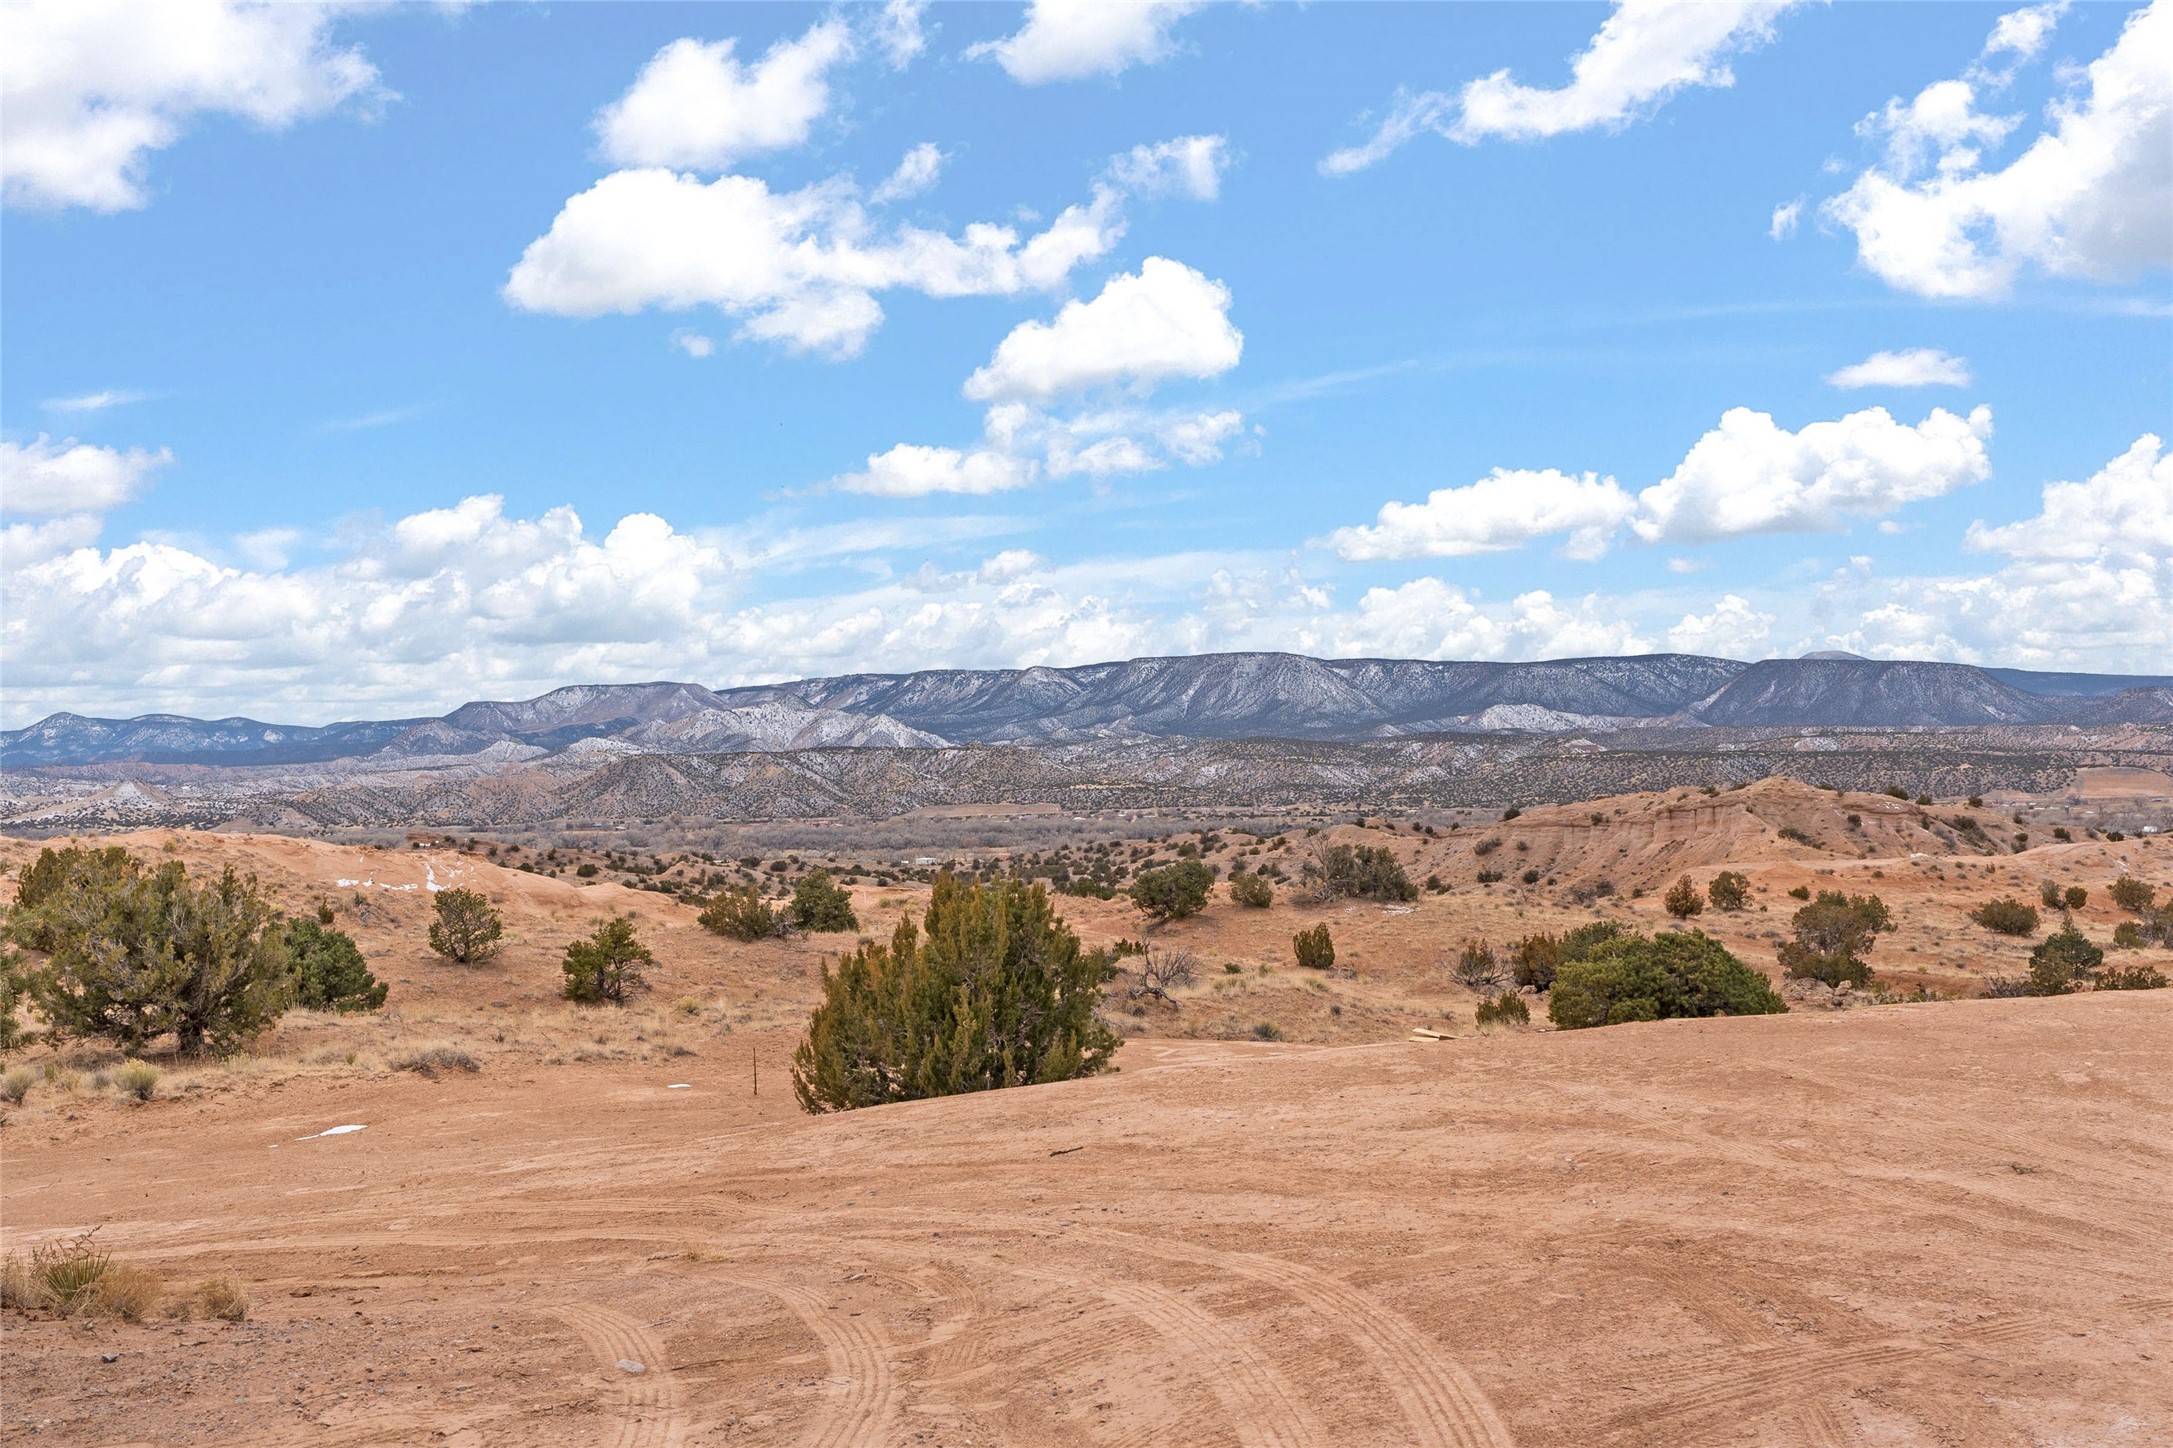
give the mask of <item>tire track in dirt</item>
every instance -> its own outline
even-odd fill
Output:
[[[676,1448],[684,1441],[686,1425],[679,1382],[664,1362],[664,1345],[646,1326],[621,1312],[585,1301],[560,1308],[556,1314],[572,1328],[604,1366],[606,1372],[617,1377],[622,1411],[609,1436],[602,1440],[606,1448]],[[639,1373],[626,1372],[619,1367],[621,1361],[640,1362],[645,1370]]]
[[[713,1275],[782,1300],[822,1344],[833,1380],[842,1380],[846,1385],[841,1401],[827,1407],[803,1441],[807,1448],[853,1448],[875,1442],[896,1411],[899,1383],[890,1365],[890,1347],[883,1335],[868,1318],[837,1313],[814,1290],[768,1276],[722,1273]]]

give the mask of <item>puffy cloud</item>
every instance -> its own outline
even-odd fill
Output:
[[[1914,348],[1900,351],[1878,351],[1863,361],[1839,369],[1825,378],[1827,383],[1838,388],[1855,389],[1868,387],[1969,386],[1972,379],[1967,361],[1938,349]]]
[[[887,0],[875,24],[874,39],[893,69],[904,69],[925,50],[927,42],[922,23],[929,0]]]
[[[1128,191],[1144,195],[1183,194],[1197,200],[1212,201],[1218,197],[1221,174],[1228,164],[1227,139],[1218,135],[1192,135],[1152,144],[1140,144],[1111,162],[1110,179]]]
[[[1799,197],[1774,208],[1769,223],[1769,237],[1776,241],[1782,240],[1793,234],[1799,225],[1805,199]]]
[[[604,156],[620,166],[715,170],[745,156],[799,146],[830,105],[827,71],[853,54],[852,33],[843,22],[831,19],[814,25],[802,37],[777,41],[754,65],[743,65],[735,55],[735,39],[705,43],[685,37],[668,43],[649,61],[625,95],[599,112],[595,125]]]
[[[974,372],[964,386],[965,395],[976,400],[1046,399],[1062,393],[1120,384],[1144,391],[1170,377],[1209,378],[1238,364],[1244,338],[1228,319],[1229,288],[1176,261],[1149,256],[1137,273],[1113,277],[1092,301],[1066,303],[1053,322],[1025,321],[1000,342],[989,364]]]
[[[741,319],[741,335],[840,357],[856,355],[883,318],[876,292],[905,288],[936,297],[1011,294],[1058,285],[1080,263],[1106,253],[1124,232],[1119,195],[1099,188],[1091,204],[1068,207],[1040,234],[1024,239],[1010,227],[975,222],[959,237],[906,225],[883,232],[871,222],[848,183],[833,181],[779,194],[757,178],[729,175],[710,181],[653,168],[616,171],[567,201],[546,234],[529,245],[503,288],[507,301],[526,310],[573,316],[709,305]]]
[[[1323,655],[1458,659],[1553,658],[1648,652],[1651,646],[1615,608],[1595,594],[1567,607],[1543,589],[1519,595],[1506,607],[1483,605],[1465,590],[1428,576],[1394,587],[1367,589],[1354,613],[1332,614],[1297,627],[1298,646],[1304,651]]]
[[[1618,129],[1640,119],[1685,87],[1729,87],[1735,80],[1727,58],[1770,40],[1773,20],[1795,0],[1621,0],[1584,51],[1571,60],[1572,82],[1554,90],[1518,84],[1506,69],[1469,82],[1454,96],[1442,92],[1400,93],[1372,137],[1360,145],[1335,151],[1319,167],[1328,175],[1348,174],[1374,165],[1420,134],[1435,133],[1465,144],[1494,139],[1534,140],[1591,129]]]
[[[1686,614],[1667,634],[1668,646],[1676,652],[1749,659],[1760,658],[1777,616],[1756,610],[1744,597],[1730,593],[1718,600],[1710,614]]]
[[[2069,8],[2069,0],[2052,0],[2052,2],[2025,7],[1999,17],[1984,47],[1979,63],[1994,56],[2009,55],[2019,62],[2033,61],[2043,49],[2061,18]]]
[[[0,529],[0,569],[17,570],[73,550],[87,547],[97,540],[102,530],[102,519],[95,515],[79,514],[59,517],[36,523],[9,523]]]
[[[1179,19],[1199,8],[1205,0],[1031,0],[1023,27],[1008,38],[969,47],[968,57],[993,57],[1014,80],[1028,85],[1118,73],[1135,64],[1152,64],[1169,54],[1169,32]]]
[[[1640,514],[1632,526],[1645,541],[1710,539],[1762,532],[1839,530],[1853,517],[1879,517],[1914,501],[1940,496],[1990,475],[1986,443],[1992,429],[1991,409],[1980,406],[1964,418],[1937,408],[1915,427],[1898,422],[1880,407],[1790,431],[1778,426],[1770,414],[1734,407],[1695,444],[1671,476],[1639,493]]]
[[[1973,524],[1964,541],[1973,550],[2007,555],[2003,565],[1982,575],[1880,577],[1867,560],[1854,560],[1818,590],[1815,612],[1843,621],[1824,636],[1833,644],[1880,656],[1937,657],[1969,662],[2124,672],[2173,669],[2173,464],[2156,435],[2146,435],[2084,482],[2054,482],[2043,487],[2039,515],[1997,527]]]
[[[137,496],[155,470],[173,462],[170,450],[126,449],[78,443],[72,438],[56,443],[43,433],[28,445],[0,440],[0,509],[13,515],[46,516],[103,513]]]
[[[687,329],[677,329],[669,337],[669,345],[687,357],[698,360],[707,358],[713,355],[715,344],[713,339],[704,334]]]
[[[906,153],[895,170],[871,194],[871,202],[879,205],[921,194],[935,183],[947,158],[934,143],[924,142],[915,146]]]
[[[0,91],[6,95],[7,122],[0,134],[0,175],[9,204],[114,212],[146,205],[144,172],[151,153],[174,145],[194,119],[212,115],[233,115],[275,130],[381,94],[376,71],[357,49],[335,47],[329,29],[340,7],[320,4],[254,4],[233,0],[166,0],[150,5],[111,0],[21,0],[6,7],[8,43],[0,53]]]
[[[1037,471],[1033,463],[999,451],[981,449],[968,453],[951,448],[901,443],[882,453],[869,456],[865,471],[836,478],[834,485],[845,491],[887,497],[916,497],[935,493],[986,494],[1024,487],[1033,481]]]
[[[2026,267],[2057,277],[2110,281],[2173,263],[2173,148],[2165,141],[2173,116],[2173,0],[2158,0],[2129,16],[2117,42],[2087,68],[2085,93],[2050,106],[2049,124],[2010,165],[1984,170],[1980,150],[2005,138],[2015,122],[1979,114],[1971,81],[1938,81],[1909,103],[1893,102],[1868,125],[1888,136],[1887,156],[1825,205],[1826,214],[1856,235],[1861,263],[1891,286],[1923,296],[1989,299],[2005,296]],[[2002,47],[2019,55],[2025,38],[2017,33]]]
[[[1389,502],[1381,508],[1375,525],[1339,529],[1325,541],[1346,559],[1359,560],[1462,556],[1515,549],[1542,537],[1567,533],[1566,555],[1589,560],[1605,552],[1612,536],[1637,509],[1637,501],[1612,478],[1589,473],[1574,477],[1556,470],[1495,470],[1490,476],[1468,485],[1435,490],[1421,503]]]

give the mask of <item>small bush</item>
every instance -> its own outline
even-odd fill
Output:
[[[33,1249],[27,1261],[12,1257],[0,1277],[0,1296],[9,1306],[49,1310],[64,1316],[107,1316],[130,1322],[140,1321],[159,1300],[160,1278],[146,1270],[117,1262],[88,1233]]]
[[[2105,953],[2070,925],[2049,936],[2034,949],[2030,957],[2029,981],[2032,995],[2049,996],[2071,993],[2090,981],[2103,963]]]
[[[1801,901],[1808,901],[1811,897],[1811,889],[1806,885],[1800,885],[1787,891],[1788,897]]]
[[[1323,850],[1303,867],[1302,879],[1326,897],[1363,899],[1386,902],[1404,902],[1416,899],[1418,894],[1393,852],[1384,846],[1333,845]]]
[[[436,1046],[409,1052],[392,1060],[393,1069],[413,1072],[426,1078],[434,1078],[440,1071],[457,1071],[471,1073],[479,1072],[479,1064],[467,1050],[455,1046]]]
[[[1511,977],[1516,985],[1543,993],[1551,988],[1563,956],[1562,940],[1552,934],[1539,933],[1524,937],[1510,951]]]
[[[1504,991],[1498,996],[1482,998],[1475,1009],[1475,1023],[1483,1029],[1498,1025],[1509,1026],[1527,1026],[1530,1020],[1529,1007],[1522,997],[1513,991]]]
[[[430,949],[445,959],[461,964],[479,963],[497,953],[504,933],[503,918],[485,895],[475,890],[456,888],[438,891],[433,901],[435,918],[429,929],[428,942]]]
[[[564,998],[578,1002],[623,1005],[631,992],[647,986],[643,967],[654,965],[654,954],[637,939],[632,920],[620,917],[599,924],[589,938],[568,945],[562,964]]]
[[[1276,1022],[1269,1020],[1256,1023],[1252,1029],[1253,1038],[1263,1041],[1281,1041],[1285,1034]]]
[[[1505,877],[1501,871],[1492,869],[1481,869],[1475,877],[1478,884],[1489,885],[1500,881]]]
[[[233,1322],[243,1322],[248,1314],[248,1300],[240,1287],[230,1278],[222,1276],[204,1280],[197,1289],[196,1299],[206,1317]]]
[[[2063,895],[2060,886],[2053,880],[2047,879],[2041,882],[2040,891],[2040,904],[2043,909],[2049,911],[2062,909]]]
[[[1503,841],[1498,837],[1488,837],[1480,840],[1473,846],[1473,855],[1478,858],[1484,858],[1500,849]]]
[[[1734,913],[1743,910],[1748,902],[1750,882],[1747,877],[1739,872],[1723,870],[1707,884],[1707,899],[1715,910],[1724,913]]]
[[[2079,911],[2085,908],[2088,902],[2088,889],[2080,886],[2069,886],[2063,891],[2062,904],[2067,911]]]
[[[2104,969],[2098,975],[2096,986],[2098,990],[2146,990],[2168,988],[2168,978],[2164,972],[2149,963],[2137,963],[2129,966],[2116,966]]]
[[[0,1099],[12,1104],[19,1104],[24,1101],[31,1087],[37,1080],[37,1074],[29,1068],[19,1066],[7,1071],[4,1077],[0,1077]]]
[[[1985,995],[1989,998],[2012,998],[2027,997],[2035,994],[2028,976],[2005,976],[1993,975],[1985,977],[1983,983]]]
[[[698,924],[715,933],[747,944],[784,934],[785,922],[762,898],[757,887],[751,883],[718,893],[698,916]]]
[[[2114,904],[2125,910],[2140,914],[2150,909],[2155,899],[2155,889],[2152,885],[2124,874],[2111,885],[2108,893]]]
[[[1184,859],[1169,865],[1142,870],[1136,875],[1128,893],[1133,905],[1155,922],[1167,922],[1195,915],[1205,908],[1215,877],[1208,866],[1195,859]]]
[[[2001,897],[1987,902],[1971,912],[1969,918],[1982,927],[1995,933],[2010,936],[2027,936],[2035,933],[2039,927],[2040,915],[2036,908],[2009,897]]]
[[[305,1008],[352,1013],[381,1009],[389,988],[373,976],[353,938],[316,920],[294,919],[286,927],[286,945],[295,966],[298,1004]]]
[[[578,879],[592,879],[598,876],[601,870],[594,862],[585,862],[576,867],[575,874]]]
[[[1228,884],[1228,891],[1233,902],[1241,906],[1258,909],[1270,908],[1274,897],[1273,887],[1267,879],[1257,874],[1239,874],[1233,875]]]
[[[1779,962],[1790,977],[1818,981],[1831,987],[1870,985],[1874,974],[1866,959],[1878,936],[1895,928],[1890,912],[1877,895],[1848,896],[1839,892],[1821,892],[1815,900],[1796,911],[1790,923],[1794,938],[1782,944],[1777,953]]]
[[[1332,968],[1335,960],[1335,950],[1328,926],[1324,921],[1307,930],[1300,930],[1293,938],[1294,953],[1298,965],[1305,968],[1324,970]]]
[[[1649,937],[1637,934],[1622,935],[1599,946],[1586,958],[1562,963],[1549,1002],[1549,1016],[1560,1029],[1578,1029],[1625,1022],[1684,1017],[1781,1013],[1787,1008],[1763,976],[1737,959],[1719,942],[1696,930]]]
[[[1459,984],[1478,992],[1493,985],[1500,979],[1500,968],[1492,947],[1483,941],[1471,940],[1462,947],[1452,973]]]
[[[1139,984],[1129,992],[1134,998],[1151,995],[1165,1001],[1171,1001],[1171,991],[1195,983],[1199,973],[1199,958],[1191,951],[1179,949],[1148,950],[1139,957]]]
[[[1540,870],[1536,868],[1528,868],[1520,874],[1520,879],[1526,886],[1535,885],[1540,882],[1542,875]]]
[[[149,1102],[155,1095],[161,1072],[142,1060],[128,1060],[115,1073],[114,1082],[122,1094],[139,1102]]]
[[[1686,920],[1702,913],[1704,902],[1691,877],[1685,874],[1668,890],[1663,898],[1663,908],[1673,917]]]
[[[799,881],[785,913],[793,926],[809,933],[855,932],[860,927],[848,892],[834,883],[827,870],[817,867]]]

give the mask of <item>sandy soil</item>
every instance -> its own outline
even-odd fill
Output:
[[[1152,937],[1199,952],[1204,974],[1172,1004],[1111,1002],[1130,1038],[1113,1077],[814,1119],[792,1104],[784,1069],[838,936],[733,945],[696,928],[693,909],[651,892],[541,878],[443,848],[377,851],[271,837],[145,833],[122,842],[205,870],[236,862],[295,911],[329,898],[393,992],[385,1012],[358,1018],[296,1012],[234,1063],[167,1067],[157,1100],[126,1105],[92,1074],[112,1057],[74,1046],[0,1128],[0,1247],[12,1252],[85,1230],[178,1290],[223,1273],[250,1293],[248,1322],[89,1323],[0,1315],[0,1441],[79,1444],[1723,1444],[2145,1445],[2173,1440],[2173,992],[1817,1009],[1774,1018],[1480,1035],[1447,968],[1459,946],[1607,916],[1656,929],[1665,882],[1731,865],[1752,877],[1752,909],[1698,921],[1766,970],[1797,886],[1879,890],[1903,923],[1874,958],[1887,981],[1957,993],[2020,967],[2029,946],[1968,924],[1970,906],[2051,878],[2092,889],[2078,923],[2102,941],[2117,918],[2103,891],[2124,862],[2165,886],[2167,841],[2071,841],[1994,854],[1938,830],[1957,811],[1775,782],[1710,798],[1692,790],[1551,808],[1435,837],[1341,824],[1322,838],[1384,843],[1451,886],[1408,907],[1215,906]],[[564,942],[625,911],[659,953],[653,991],[628,1010],[574,1008],[557,999]],[[485,888],[507,913],[510,946],[488,966],[446,966],[422,948],[431,881]],[[1329,919],[1346,973],[1327,979],[1289,964],[1290,933]],[[1123,903],[1061,902],[1090,945],[1143,932]],[[858,888],[863,927],[882,935],[926,890]],[[470,1052],[481,1069],[422,1078],[399,1063],[438,1043]],[[1473,883],[1478,861],[1532,862],[1555,884]],[[1623,894],[1579,904],[1569,888],[1605,872]],[[1287,1041],[1236,1041],[1272,1021]],[[1455,1039],[1410,1042],[1419,1023]]]
[[[769,1074],[753,1099],[745,1049],[658,1067],[613,1062],[544,1074],[292,1082],[260,1098],[160,1101],[7,1144],[6,1227],[12,1244],[96,1224],[115,1251],[178,1280],[230,1272],[252,1292],[250,1322],[119,1325],[7,1320],[9,1441],[333,1443],[2154,1444],[2172,1437],[2173,997],[2153,993],[1881,1007],[1853,1012],[1333,1048],[1135,1041],[1115,1077],[808,1119]]]

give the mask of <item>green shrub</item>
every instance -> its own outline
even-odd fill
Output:
[[[1258,909],[1270,908],[1274,898],[1273,887],[1267,879],[1257,874],[1234,874],[1228,883],[1228,891],[1233,902],[1241,906]]]
[[[564,998],[578,1002],[623,1005],[631,992],[647,986],[643,967],[655,964],[652,952],[638,941],[632,920],[621,917],[600,923],[589,937],[569,944],[562,963]]]
[[[2010,897],[2001,897],[1987,902],[1971,912],[1969,918],[1982,927],[1999,934],[2011,936],[2023,936],[2034,934],[2039,927],[2040,915],[2036,908]]]
[[[139,1102],[148,1102],[155,1094],[161,1074],[156,1068],[141,1060],[128,1060],[115,1072],[114,1083],[123,1095]]]
[[[1563,956],[1562,941],[1549,933],[1537,933],[1525,937],[1510,949],[1511,977],[1516,985],[1542,993],[1550,989]]]
[[[1213,871],[1196,859],[1184,859],[1169,865],[1142,870],[1135,877],[1128,894],[1135,907],[1155,922],[1168,922],[1197,914],[1206,906],[1214,880]]]
[[[2041,882],[2040,891],[2040,904],[2043,909],[2049,911],[2061,909],[2063,897],[2061,889],[2055,880],[2046,879]]]
[[[58,1034],[109,1038],[133,1053],[170,1031],[183,1054],[229,1051],[276,1019],[293,1001],[293,979],[283,937],[256,882],[227,869],[216,880],[194,885],[181,861],[169,861],[150,875],[124,854],[75,850],[55,853],[52,869],[30,868],[23,883],[34,886],[32,906],[10,913],[9,936],[46,954],[25,972],[25,989]]]
[[[2071,993],[2090,981],[2103,963],[2105,953],[2071,925],[2049,936],[2034,949],[2030,957],[2029,980],[2031,995],[2046,996]]]
[[[735,940],[750,943],[784,934],[785,922],[762,898],[757,886],[750,883],[723,891],[713,898],[698,917],[698,923],[708,930]]]
[[[1801,901],[1810,899],[1812,894],[1808,885],[1799,885],[1786,892],[1789,897]]]
[[[1294,955],[1299,966],[1311,969],[1328,970],[1334,965],[1335,949],[1327,923],[1321,922],[1310,929],[1297,932],[1293,938]]]
[[[1747,877],[1739,872],[1724,870],[1715,875],[1707,887],[1707,899],[1715,910],[1725,913],[1734,913],[1743,910],[1748,902],[1750,882]]]
[[[1076,1078],[1104,1071],[1121,1040],[1096,1011],[1109,961],[1101,952],[1085,953],[1040,886],[1001,880],[985,885],[967,884],[946,872],[936,880],[922,930],[902,919],[888,945],[867,941],[824,974],[824,1000],[814,1013],[791,1070],[795,1092],[804,1110],[819,1112]]]
[[[1493,997],[1482,997],[1475,1009],[1475,1022],[1481,1029],[1497,1025],[1526,1026],[1530,1020],[1530,1010],[1523,998],[1511,989]]]
[[[2141,949],[2145,943],[2140,926],[2133,922],[2122,922],[2116,925],[2112,939],[2112,946],[2116,949]]]
[[[298,1004],[308,1009],[353,1012],[374,1011],[384,1004],[389,986],[376,980],[354,940],[342,931],[327,928],[315,920],[299,918],[288,922],[285,933],[286,945],[295,970]]]
[[[25,1035],[17,1014],[26,990],[21,957],[11,948],[0,944],[0,1053],[12,1051],[24,1042]]]
[[[1549,1001],[1549,1016],[1560,1029],[1577,1029],[1632,1021],[1687,1017],[1781,1013],[1787,1008],[1762,975],[1737,959],[1718,942],[1698,930],[1650,936],[1625,934],[1595,947],[1587,958],[1562,962]]]
[[[462,964],[478,963],[497,953],[504,931],[502,916],[480,891],[463,888],[440,890],[433,899],[435,918],[428,930],[428,943],[431,950],[448,960]]]
[[[594,862],[584,862],[576,867],[575,872],[576,877],[580,879],[591,879],[596,877],[601,873],[599,868]]]
[[[1356,846],[1341,844],[1326,847],[1304,866],[1302,880],[1328,898],[1350,898],[1389,902],[1405,902],[1417,899],[1418,892],[1393,852],[1385,846]]]
[[[2070,886],[2065,889],[2062,902],[2065,909],[2071,912],[2084,909],[2088,902],[2088,890],[2083,886]]]
[[[2146,912],[2153,905],[2156,890],[2152,885],[2124,874],[2112,884],[2109,890],[2110,899],[2120,908],[2139,914]]]
[[[1689,919],[1703,912],[1704,902],[1691,877],[1685,874],[1665,893],[1662,904],[1668,914],[1678,919]]]
[[[1891,913],[1877,895],[1850,896],[1839,892],[1821,892],[1817,898],[1796,911],[1790,923],[1794,938],[1782,944],[1777,952],[1779,962],[1790,977],[1818,981],[1832,987],[1870,985],[1874,971],[1865,959],[1879,935],[1894,929]]]
[[[2124,967],[2116,966],[2100,970],[2095,987],[2100,990],[2132,990],[2165,989],[2169,980],[2164,972],[2149,963],[2138,963]]]
[[[810,933],[854,932],[860,927],[848,892],[834,883],[827,870],[816,868],[802,878],[785,910],[791,925]]]

